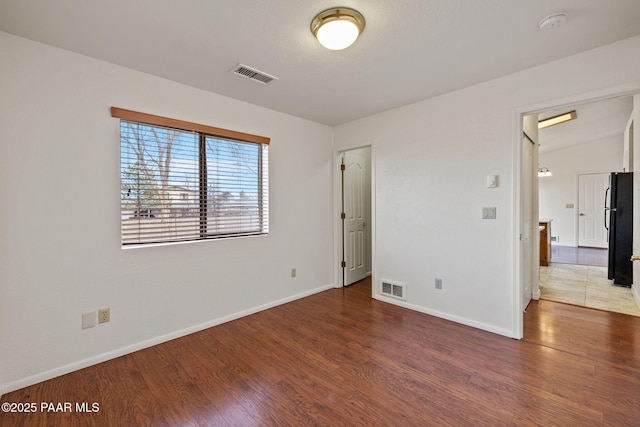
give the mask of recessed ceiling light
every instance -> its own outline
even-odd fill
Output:
[[[575,110],[569,112],[554,116],[543,120],[539,120],[538,124],[538,128],[541,129],[551,126],[563,123],[577,118],[577,114]]]
[[[318,14],[311,22],[311,31],[321,44],[326,48],[332,50],[341,50],[346,48],[353,44],[364,29],[365,25],[364,17],[357,11],[350,8],[336,7],[324,11]]]

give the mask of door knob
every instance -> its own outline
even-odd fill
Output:
[[[579,216],[586,216],[586,214],[582,213],[580,213]]]
[[[640,261],[640,255],[632,255],[630,261]]]

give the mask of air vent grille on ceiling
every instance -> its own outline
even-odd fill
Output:
[[[242,64],[238,64],[233,67],[231,71],[237,74],[255,81],[259,82],[263,84],[267,84],[279,78],[269,75],[265,73]]]

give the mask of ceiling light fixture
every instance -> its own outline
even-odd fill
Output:
[[[538,170],[538,177],[547,177],[552,176],[552,174],[550,170],[548,168],[544,167],[539,169]]]
[[[577,118],[577,114],[575,110],[565,113],[542,120],[539,120],[538,124],[538,128],[541,129],[551,126],[563,123]]]
[[[351,8],[337,7],[320,12],[311,22],[311,32],[325,48],[332,50],[341,50],[346,48],[353,44],[364,29],[365,25],[364,17],[357,11]]]

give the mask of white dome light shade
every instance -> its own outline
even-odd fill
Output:
[[[365,25],[364,17],[358,12],[349,8],[333,8],[324,11],[317,15],[311,22],[311,31],[321,44],[326,48],[332,50],[342,50],[352,45],[363,30]]]
[[[319,42],[326,48],[332,50],[341,50],[347,48],[355,42],[359,34],[358,27],[353,22],[344,20],[335,20],[322,25],[318,30],[316,36]]]

